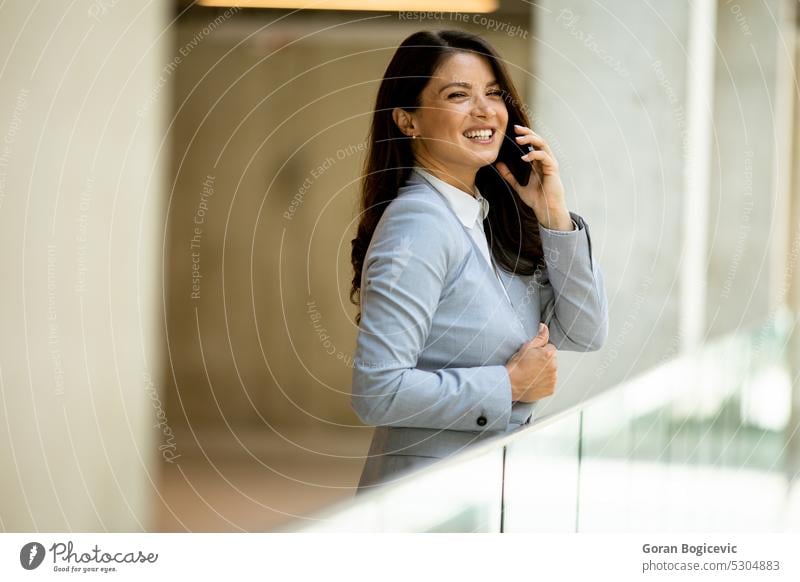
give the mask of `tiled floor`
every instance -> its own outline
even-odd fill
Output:
[[[204,432],[196,437],[186,430],[176,435],[180,457],[173,463],[162,462],[158,494],[154,502],[154,530],[168,532],[271,531],[291,520],[307,518],[317,510],[353,496],[372,434],[372,428],[291,429],[276,431],[266,428],[255,430],[237,430],[236,434],[220,431]]]

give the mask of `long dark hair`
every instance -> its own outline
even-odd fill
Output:
[[[500,86],[508,111],[508,122],[498,158],[508,164],[511,155],[520,156],[510,148],[515,146],[513,124],[531,126],[517,91],[498,54],[485,40],[476,35],[461,30],[417,31],[404,40],[394,54],[385,72],[378,91],[368,139],[368,152],[365,160],[359,210],[360,214],[356,237],[352,241],[351,261],[354,271],[350,296],[351,302],[360,306],[360,287],[363,262],[374,231],[385,209],[409,177],[415,162],[410,139],[399,130],[392,117],[395,106],[412,112],[421,106],[421,93],[440,64],[449,56],[460,51],[475,53],[487,59]],[[543,254],[536,215],[491,164],[478,169],[475,182],[481,193],[490,202],[491,210],[484,224],[490,249],[497,264],[511,274],[533,275],[537,269],[544,269]],[[360,309],[355,320],[360,325],[361,314]]]

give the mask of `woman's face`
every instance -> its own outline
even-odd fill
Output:
[[[458,52],[445,59],[422,92],[422,106],[413,113],[419,137],[412,142],[416,159],[455,169],[459,166],[474,171],[495,161],[498,157],[508,120],[506,104],[502,97],[502,91],[486,58],[470,53]],[[475,128],[490,128],[490,132],[471,138],[467,137]]]

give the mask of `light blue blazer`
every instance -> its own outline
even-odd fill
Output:
[[[361,283],[361,320],[355,348],[351,404],[361,421],[376,428],[360,480],[358,492],[387,478],[456,453],[473,443],[512,431],[531,421],[537,403],[512,403],[509,374],[504,365],[523,343],[535,337],[541,320],[549,326],[550,340],[559,350],[590,351],[599,349],[607,337],[608,311],[602,271],[592,256],[588,225],[579,215],[569,212],[579,228],[570,232],[540,229],[547,270],[530,276],[513,275],[497,267],[512,302],[505,295],[500,281],[443,195],[421,175],[414,171],[386,208],[374,232],[363,263]]]

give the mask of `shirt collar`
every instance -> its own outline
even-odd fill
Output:
[[[489,202],[480,193],[476,185],[477,197],[473,197],[471,194],[452,185],[434,176],[429,172],[419,166],[415,165],[413,169],[420,174],[429,180],[434,186],[445,198],[461,222],[468,228],[473,228],[478,218],[483,221],[489,213]]]

